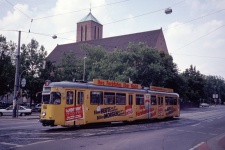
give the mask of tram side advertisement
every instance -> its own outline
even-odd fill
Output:
[[[79,119],[83,119],[83,106],[81,105],[76,105],[78,106],[73,107],[75,106],[67,107],[65,109],[65,119],[67,122],[70,121],[75,121]]]

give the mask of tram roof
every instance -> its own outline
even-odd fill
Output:
[[[126,92],[133,92],[137,93],[138,92],[142,93],[157,94],[162,94],[168,96],[180,96],[176,93],[170,93],[157,91],[153,91],[148,89],[149,90],[143,89],[137,89],[127,88],[117,87],[105,86],[97,85],[90,83],[74,82],[66,81],[63,81],[59,82],[52,82],[46,87],[55,87],[72,88],[80,88],[99,90],[117,91]]]

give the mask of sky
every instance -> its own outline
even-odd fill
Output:
[[[225,4],[225,0],[65,0],[46,0],[42,1],[32,0],[0,0],[0,34],[6,37],[7,41],[12,41],[18,44],[18,31],[21,30],[21,44],[28,44],[33,39],[37,40],[39,44],[44,46],[49,54],[57,45],[76,42],[76,31],[77,23],[89,13],[91,7],[91,12],[103,26],[103,38],[122,35],[155,30],[162,28],[168,49],[169,53],[181,72],[188,68],[192,65],[204,75],[211,75],[225,78]],[[173,11],[171,14],[165,14],[165,9],[170,7]],[[57,39],[52,38],[53,35],[57,35]]]

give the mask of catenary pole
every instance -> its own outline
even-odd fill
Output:
[[[19,31],[18,41],[17,56],[16,55],[17,59],[16,62],[16,66],[15,81],[14,89],[13,104],[13,112],[12,117],[14,118],[16,117],[17,105],[18,95],[17,97],[17,92],[20,92],[18,91],[19,87],[19,72],[20,56],[20,45],[21,31]]]

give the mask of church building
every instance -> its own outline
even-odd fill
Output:
[[[91,12],[89,14],[82,19],[77,23],[77,35],[76,42],[67,44],[57,45],[52,52],[48,55],[47,59],[48,59],[53,62],[58,62],[63,55],[63,53],[71,52],[71,51],[75,53],[75,55],[79,57],[83,57],[85,56],[85,52],[81,50],[81,48],[82,44],[86,43],[93,46],[97,46],[99,45],[103,47],[107,51],[111,52],[116,48],[122,49],[126,49],[129,43],[137,43],[142,42],[146,44],[150,47],[155,48],[160,51],[163,51],[168,54],[168,51],[162,28],[160,29],[149,31],[143,32],[124,35],[105,38],[103,38],[103,25],[93,16]]]

